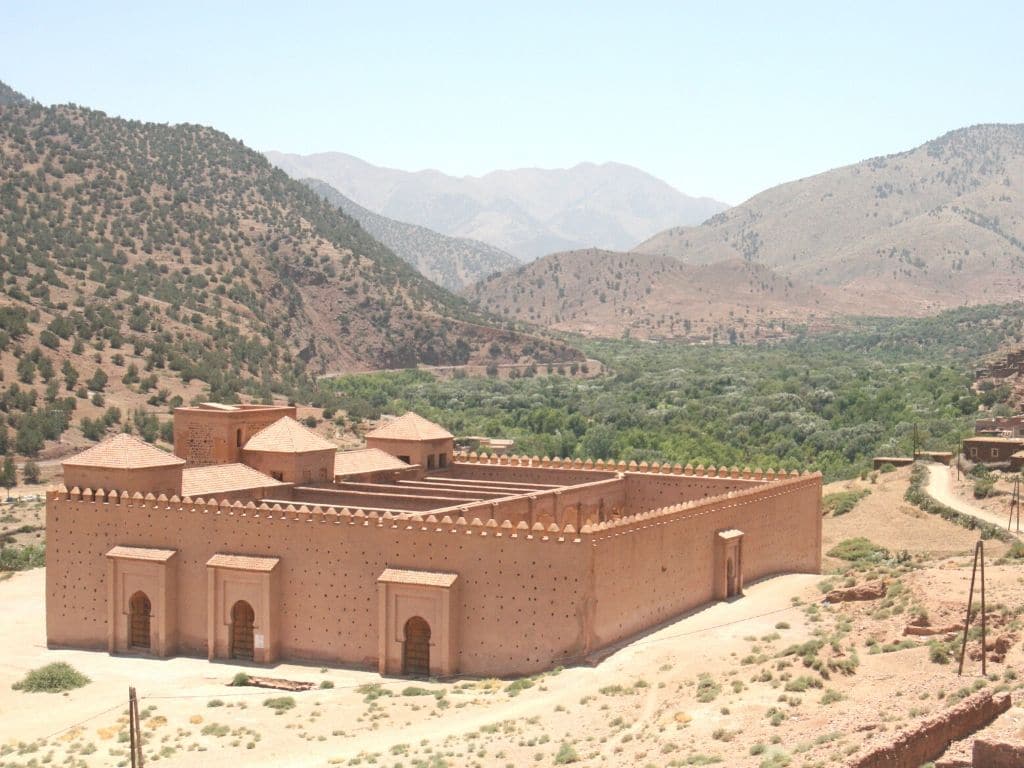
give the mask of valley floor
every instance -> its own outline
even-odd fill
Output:
[[[903,502],[909,472],[902,470],[875,479],[831,484],[825,492],[863,488],[872,491],[847,514],[824,518],[824,551],[860,535],[895,553],[905,549],[909,557],[850,563],[827,555],[824,576],[790,574],[749,585],[741,599],[711,605],[624,646],[595,666],[571,668],[519,681],[459,680],[441,683],[388,679],[371,672],[291,664],[265,669],[182,658],[159,660],[46,648],[43,613],[45,571],[37,568],[0,581],[0,604],[5,620],[0,639],[0,766],[57,765],[82,766],[128,765],[126,701],[129,684],[139,689],[148,763],[172,766],[296,766],[371,765],[408,768],[454,766],[683,766],[717,762],[729,766],[836,766],[927,716],[942,711],[972,687],[1019,689],[1015,671],[1023,661],[1015,606],[1024,604],[1024,566],[1003,557],[1007,546],[989,541],[988,597],[994,633],[1014,638],[1005,662],[989,664],[990,679],[980,678],[980,662],[968,660],[964,677],[956,677],[955,640],[904,637],[903,630],[915,615],[938,627],[961,621],[975,535]],[[66,661],[91,678],[91,684],[66,694],[24,693],[10,689],[28,670],[53,661]],[[281,692],[226,685],[238,671],[334,685],[292,695],[296,706],[281,712],[263,705]],[[825,589],[885,579],[889,594],[878,600],[830,605],[822,600]],[[987,730],[1020,737],[1024,710],[1014,707]]]

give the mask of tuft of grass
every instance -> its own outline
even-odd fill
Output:
[[[240,687],[248,686],[250,682],[250,676],[243,672],[238,672],[233,678],[230,684],[231,686]]]
[[[511,697],[518,696],[522,691],[533,687],[534,683],[532,679],[528,678],[521,678],[511,682],[505,689],[506,694]]]
[[[563,742],[558,752],[555,757],[554,761],[556,765],[569,764],[577,762],[581,759],[573,746],[567,742]]]
[[[220,699],[215,699],[208,700],[207,705],[208,708],[214,708],[223,706],[224,702]]]
[[[286,711],[295,707],[296,703],[294,698],[290,696],[282,696],[265,699],[263,703],[264,706],[274,710],[276,714],[282,714]]]
[[[383,696],[393,696],[392,691],[388,690],[378,683],[368,683],[361,685],[356,689],[358,693],[364,696],[363,703],[370,703]]]
[[[428,689],[416,686],[409,686],[402,690],[401,695],[410,697],[419,696],[424,696],[433,695],[433,692]]]
[[[828,494],[823,497],[823,508],[824,514],[832,514],[832,516],[841,516],[851,511],[856,505],[860,501],[871,493],[871,489],[866,489],[845,491]]]
[[[829,705],[844,700],[846,697],[841,693],[833,689],[829,689],[825,691],[820,700],[821,705]]]
[[[820,678],[813,677],[806,675],[802,675],[798,677],[790,680],[785,685],[785,691],[790,692],[805,692],[809,688],[821,688],[823,684]]]
[[[697,700],[702,703],[709,703],[715,699],[721,692],[721,687],[708,673],[701,673],[698,678],[698,682],[696,694]]]
[[[853,562],[873,561],[878,562],[889,559],[890,555],[889,550],[874,543],[864,537],[855,537],[841,542],[827,552],[829,556]]]
[[[67,691],[82,687],[91,682],[89,678],[79,672],[70,665],[64,662],[55,662],[32,670],[21,680],[11,685],[12,689],[27,692],[46,692],[53,693]]]

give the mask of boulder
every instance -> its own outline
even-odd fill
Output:
[[[876,581],[857,585],[850,587],[834,589],[826,594],[826,600],[831,603],[835,603],[851,601],[863,601],[879,599],[886,595],[887,588],[884,581]]]

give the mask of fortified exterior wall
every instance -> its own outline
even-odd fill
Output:
[[[459,671],[473,675],[505,675],[538,671],[579,656],[585,645],[578,607],[586,601],[589,549],[579,535],[464,523],[413,521],[358,513],[302,512],[237,504],[198,504],[154,499],[92,500],[87,492],[82,499],[66,492],[48,494],[47,634],[51,646],[97,649],[107,648],[108,584],[106,553],[116,545],[177,549],[177,594],[187,596],[176,604],[177,652],[186,655],[207,655],[207,561],[216,553],[233,553],[280,558],[280,603],[277,631],[281,657],[368,666],[376,666],[378,655],[378,599],[375,582],[385,567],[456,572],[460,583],[457,632]]]
[[[747,581],[774,573],[820,570],[820,477],[702,468],[602,466],[568,462],[577,488],[461,507],[446,514],[404,516],[304,507],[149,498],[62,491],[48,493],[47,633],[51,646],[107,648],[109,615],[106,553],[116,546],[176,550],[174,624],[178,653],[203,656],[208,652],[207,560],[218,554],[279,558],[276,574],[280,596],[273,632],[281,657],[368,666],[378,662],[380,643],[377,579],[386,568],[457,574],[459,585],[455,625],[457,670],[470,675],[525,674],[580,660],[586,654],[647,629],[714,598],[720,581],[719,533],[730,528],[743,533],[742,569]],[[625,500],[631,483],[636,500],[656,499],[670,490],[695,497],[681,504],[597,522],[577,517],[588,505]],[[544,476],[555,486],[556,468],[514,458],[526,466],[497,466],[475,458],[451,467],[456,474],[545,484]],[[553,505],[558,498],[574,501],[561,507],[562,521]],[[578,522],[565,521],[574,509]],[[720,495],[704,499],[711,488]]]
[[[715,599],[720,567],[715,552],[718,531],[734,530],[743,532],[742,571],[745,581],[780,573],[821,571],[821,477],[797,476],[708,499],[700,499],[583,529],[594,552],[594,609],[590,619],[594,648],[612,644]]]

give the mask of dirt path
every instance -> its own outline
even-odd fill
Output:
[[[980,508],[959,497],[954,491],[951,474],[956,469],[937,464],[927,465],[929,476],[926,492],[937,501],[959,512],[976,518],[981,521],[1005,528],[1007,521],[1005,517]]]

